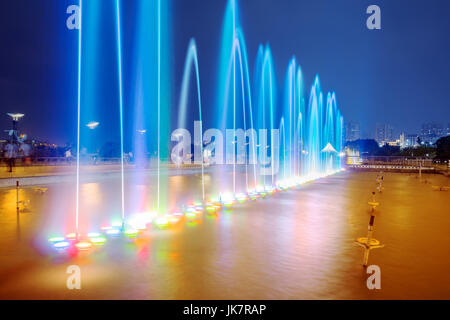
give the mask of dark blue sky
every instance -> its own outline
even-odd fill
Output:
[[[251,69],[254,65],[258,44],[270,43],[280,87],[289,60],[294,54],[302,67],[308,88],[316,73],[320,75],[323,91],[336,90],[339,105],[346,119],[360,121],[364,134],[372,136],[376,122],[385,122],[411,133],[417,132],[424,121],[439,121],[445,124],[450,123],[450,108],[448,96],[450,89],[450,36],[450,2],[445,0],[374,0],[240,0],[240,11]],[[66,9],[69,4],[77,4],[78,0],[3,0],[0,5],[0,38],[2,42],[0,53],[0,128],[6,128],[10,125],[4,113],[18,110],[27,114],[21,125],[30,136],[62,143],[73,140],[75,133],[76,111],[77,33],[66,29]],[[212,104],[217,75],[217,66],[222,23],[226,0],[173,0],[173,72],[174,102],[178,101],[178,90],[188,41],[192,36],[197,40],[205,105]],[[366,8],[373,3],[381,7],[382,30],[367,30],[366,25]]]

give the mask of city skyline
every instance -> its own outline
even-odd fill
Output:
[[[385,142],[400,142],[403,134],[405,139],[411,140],[413,136],[417,138],[420,137],[422,141],[428,144],[434,144],[438,138],[448,136],[450,135],[450,121],[446,126],[445,122],[434,121],[424,122],[417,128],[409,131],[402,128],[397,128],[388,123],[375,123],[375,130],[370,134],[366,128],[362,128],[359,122],[350,120],[345,122],[344,141],[348,142],[358,140],[372,139],[375,140],[382,145]],[[26,121],[23,127],[23,122],[26,118],[24,114],[21,120],[21,126],[19,130],[21,134],[26,136],[27,140],[38,141],[42,143],[48,143],[55,146],[65,146],[74,145],[73,141],[60,142],[56,143],[50,139],[43,139],[38,136],[30,136],[27,134]],[[8,132],[12,129],[6,126],[2,131],[3,133],[0,137],[0,142],[5,142],[10,140]],[[377,137],[378,127],[384,127],[383,129],[383,138]],[[388,134],[384,133],[387,130],[391,130]],[[96,122],[96,127],[100,124]],[[85,125],[89,127],[90,123]]]
[[[361,129],[360,123],[355,121],[348,121],[346,124],[346,134],[345,141],[352,141],[362,139],[372,139],[380,142],[393,142],[399,139],[402,135],[419,137],[429,144],[433,144],[438,138],[450,135],[450,123],[446,124],[446,122],[432,121],[422,123],[418,128],[411,130],[406,130],[402,127],[398,128],[394,127],[389,123],[376,123],[374,132],[368,134],[364,127]]]

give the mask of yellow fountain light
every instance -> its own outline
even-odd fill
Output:
[[[96,237],[90,238],[91,243],[95,246],[103,246],[106,242],[106,238],[102,236],[100,236]]]
[[[182,216],[178,213],[173,213],[175,214],[167,215],[167,217],[169,224],[176,224],[180,222]]]
[[[243,193],[240,193],[236,195],[236,198],[238,202],[242,203],[248,200],[248,196],[247,195]]]
[[[92,243],[90,242],[84,241],[83,241],[76,243],[75,246],[78,250],[82,251],[86,251],[92,248]]]
[[[64,237],[56,236],[57,237],[52,237],[47,240],[51,243],[53,243],[61,242],[65,241],[65,238]]]
[[[124,231],[124,235],[129,238],[134,238],[138,236],[139,231],[137,229],[131,228],[129,228]]]
[[[76,240],[77,236],[77,234],[75,233],[70,233],[66,235],[66,239],[71,240]]]

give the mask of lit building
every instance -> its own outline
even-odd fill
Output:
[[[346,121],[345,132],[346,137],[345,140],[348,141],[352,141],[359,140],[360,138],[360,126],[359,122],[352,121],[348,121],[347,123]]]
[[[392,126],[388,124],[376,124],[375,139],[378,143],[381,146],[385,144],[390,143],[397,140],[398,139],[394,139],[394,131]]]
[[[440,138],[444,136],[446,136],[448,129],[444,131],[444,126],[439,123],[431,122],[429,123],[425,123],[422,125],[422,129],[420,139],[421,137],[422,144],[428,145],[432,145],[433,144]]]
[[[396,147],[401,146],[401,140],[399,139],[396,140],[394,141],[395,140],[391,141],[385,141],[384,144],[385,145]]]
[[[400,136],[400,147],[403,148],[414,147],[418,145],[417,138],[418,140],[418,135],[416,134],[408,134],[402,133]]]

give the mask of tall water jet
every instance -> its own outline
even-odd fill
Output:
[[[304,100],[303,81],[302,73],[300,65],[297,70],[296,94],[297,98],[298,109],[296,115],[296,132],[295,136],[297,140],[295,143],[297,160],[296,162],[297,168],[297,176],[302,176],[305,172],[305,146],[305,139],[306,135],[305,131],[306,125],[305,98]]]
[[[259,158],[260,172],[263,172],[260,177],[260,182],[265,188],[268,182],[266,177],[270,176],[269,182],[273,185],[275,184],[275,167],[278,150],[274,150],[275,142],[274,129],[276,129],[275,125],[276,105],[276,86],[275,73],[273,64],[273,60],[270,48],[267,44],[262,54],[258,49],[256,73],[255,78],[256,80],[254,90],[256,91],[255,104],[260,112],[258,113],[257,126],[260,130],[259,141]],[[270,138],[270,143],[267,142]]]
[[[134,90],[132,112],[134,116],[131,133],[133,149],[136,164],[141,168],[149,168],[156,171],[156,175],[145,180],[140,171],[132,175],[132,182],[139,185],[148,184],[155,190],[149,202],[133,210],[157,211],[163,213],[168,209],[168,183],[167,162],[169,158],[168,148],[170,141],[170,80],[171,76],[170,71],[171,58],[170,49],[170,24],[169,19],[170,1],[151,1],[139,0],[136,9],[137,14],[136,21],[136,39],[134,43],[135,56],[132,67],[134,80]]]
[[[82,18],[83,6],[83,0],[80,0],[79,20],[79,24],[78,47],[78,83],[77,94],[77,134],[76,169],[76,192],[75,225],[75,231],[78,238],[79,234],[79,206],[80,172],[80,142],[81,108],[81,74],[82,52],[82,30],[83,22]]]
[[[309,100],[308,119],[307,153],[307,169],[309,175],[318,175],[322,170],[322,154],[321,156],[322,138],[321,126],[322,122],[322,93],[320,89],[320,83],[317,75],[311,88],[310,96]]]
[[[284,95],[284,106],[282,115],[285,125],[285,136],[287,136],[285,147],[286,151],[283,160],[285,169],[283,175],[284,179],[290,176],[297,175],[296,171],[297,145],[297,128],[299,107],[298,105],[299,99],[297,85],[297,67],[295,58],[292,58],[287,69],[286,73]]]
[[[203,128],[202,109],[201,96],[200,77],[198,60],[197,47],[194,39],[191,39],[188,46],[188,49],[184,68],[180,99],[178,109],[178,129],[186,129],[186,116],[188,99],[189,85],[189,77],[192,71],[192,66],[194,66],[196,83],[197,90],[198,108],[200,139],[199,143],[200,155],[200,160],[196,160],[201,162],[202,188],[202,200],[205,201],[205,188],[204,165],[203,135]],[[199,158],[198,154],[194,151],[197,156],[194,158]],[[194,148],[196,148],[196,142],[194,142]]]
[[[123,110],[121,62],[120,27],[118,2],[106,2],[96,0],[88,2],[80,0],[80,22],[78,52],[77,142],[75,230],[77,234],[87,231],[94,222],[100,222],[96,216],[90,218],[93,208],[88,202],[84,201],[81,195],[81,176],[91,176],[96,170],[96,163],[104,157],[120,159],[121,187],[117,192],[118,206],[123,223],[125,215],[125,200],[123,178]],[[112,29],[118,32],[108,32],[103,36],[103,31]],[[104,76],[105,69],[109,72],[108,77]],[[118,92],[117,96],[111,95],[110,92]],[[90,166],[91,170],[83,170],[86,166]],[[108,106],[107,110],[104,106]]]
[[[256,181],[256,166],[254,159],[256,153],[255,146],[256,136],[253,131],[249,132],[247,128],[253,129],[253,116],[251,90],[247,52],[243,35],[239,20],[239,14],[236,1],[230,0],[227,5],[225,13],[222,34],[221,53],[219,59],[219,77],[217,94],[218,98],[217,107],[221,112],[218,113],[219,117],[215,120],[216,127],[223,131],[232,127],[232,130],[227,132],[227,156],[226,163],[233,166],[232,172],[231,187],[226,183],[229,181],[226,177],[226,170],[219,169],[219,175],[223,177],[224,185],[224,189],[232,189],[235,194],[237,191],[236,175],[237,169],[237,165],[245,165],[245,180],[246,190],[249,186],[247,162],[247,153],[249,156],[249,162],[253,162],[253,175],[255,183]],[[244,146],[238,137],[241,132],[237,128],[244,128],[245,139]],[[245,152],[245,159],[236,159],[236,153],[241,154]]]
[[[119,92],[120,132],[120,152],[121,174],[121,206],[122,228],[125,224],[125,197],[124,174],[124,136],[123,113],[123,96],[122,73],[122,58],[121,35],[121,22],[119,0],[116,0],[116,8],[117,40],[117,60],[119,87]]]
[[[327,95],[326,108],[325,121],[323,134],[325,147],[329,146],[325,152],[325,172],[332,172],[334,168],[334,161],[336,158],[335,150],[336,146],[335,131],[335,104],[334,104],[332,95],[329,91]]]

